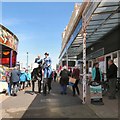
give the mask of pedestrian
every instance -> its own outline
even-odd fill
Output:
[[[34,91],[35,87],[35,82],[38,81],[38,94],[42,93],[41,92],[41,88],[42,74],[42,69],[41,65],[39,65],[35,63],[34,66],[34,68],[31,74],[32,82],[32,95],[36,92]]]
[[[12,93],[11,93],[13,96],[17,96],[18,86],[19,88],[20,75],[20,71],[18,70],[18,66],[14,67],[14,68],[11,73],[11,78],[13,89]]]
[[[116,99],[116,89],[117,75],[117,67],[114,63],[113,60],[109,60],[108,63],[109,67],[107,71],[107,76],[109,87],[109,99]]]
[[[70,78],[72,75],[72,68],[69,68]]]
[[[11,95],[11,87],[12,83],[11,79],[11,75],[10,68],[7,72],[6,70],[6,82],[8,83],[8,87],[6,95],[12,96]]]
[[[55,70],[53,73],[54,82],[56,82],[57,72]]]
[[[42,64],[42,60],[40,56],[39,54],[37,58],[35,58],[35,63]]]
[[[75,68],[73,70],[72,77],[76,79],[75,83],[72,87],[73,91],[73,96],[77,95],[76,94],[76,90],[77,92],[77,94],[80,95],[80,94],[79,90],[78,85],[80,78],[80,70],[76,65]]]
[[[99,63],[97,62],[95,63],[94,63],[92,71],[92,81],[99,83],[102,82],[102,73],[99,67]]]
[[[61,90],[61,94],[65,94],[66,96],[67,92],[67,86],[69,81],[69,77],[70,75],[69,71],[68,71],[66,66],[64,66],[62,71],[60,73],[60,80]]]
[[[20,86],[21,90],[24,90],[25,86],[25,82],[27,81],[27,76],[25,70],[25,69],[24,67],[21,71],[20,78]]]
[[[31,87],[31,74],[28,70],[24,71],[26,72],[27,79],[27,83],[26,87],[29,87],[27,86]]]
[[[46,84],[42,84],[45,86],[43,87],[45,90],[44,91],[45,93],[44,94],[46,95],[46,87],[48,84],[48,92],[49,94],[51,89],[52,75],[52,69],[51,64],[52,62],[50,56],[49,58],[49,53],[46,52],[44,55],[45,55],[45,57],[43,61],[43,65],[44,75],[44,80],[42,81]]]
[[[44,78],[50,78],[52,71],[51,64],[52,62],[50,56],[49,58],[49,53],[45,52],[47,53],[44,54],[45,56],[43,64],[44,68],[43,66],[44,70]]]

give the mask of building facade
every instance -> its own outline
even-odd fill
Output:
[[[8,67],[14,67],[16,64],[17,53],[18,45],[18,38],[8,29],[2,25],[0,25],[0,65],[2,65]]]
[[[70,26],[68,27],[71,28],[71,31],[67,40],[67,42],[61,51],[60,56],[60,61],[64,60],[63,59],[67,62],[68,60],[72,60],[72,58],[75,58],[76,63],[75,64],[81,67],[81,73],[83,69],[83,29],[85,29],[86,35],[86,71],[87,73],[91,73],[91,70],[95,61],[98,61],[100,65],[100,67],[103,73],[107,73],[106,72],[108,68],[108,61],[109,59],[113,59],[118,68],[118,77],[120,77],[120,53],[119,40],[120,22],[119,24],[120,18],[120,13],[119,2],[109,2],[101,0],[100,2],[83,2],[80,6],[79,8],[77,17],[75,17],[70,19],[76,19],[76,22]]]

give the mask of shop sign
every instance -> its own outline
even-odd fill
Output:
[[[18,40],[12,35],[8,32],[3,29],[1,29],[0,32],[0,43],[4,45],[9,47],[14,50],[17,51],[18,44]]]

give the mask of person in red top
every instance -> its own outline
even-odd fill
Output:
[[[76,81],[74,85],[72,87],[73,91],[73,95],[74,97],[76,93],[75,90],[76,90],[78,95],[80,95],[80,94],[79,90],[78,85],[80,78],[80,71],[78,67],[76,65],[75,68],[73,70],[72,77],[76,79]]]

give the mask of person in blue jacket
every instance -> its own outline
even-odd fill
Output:
[[[25,69],[23,69],[22,71],[21,69],[20,80],[20,84],[22,87],[23,90],[25,87],[25,83],[27,80],[27,76],[25,72]]]
[[[44,68],[44,78],[50,78],[51,76],[52,71],[51,64],[52,62],[50,56],[49,58],[49,53],[46,52],[44,55],[45,55],[45,57],[43,61],[45,62],[43,62]]]
[[[94,63],[94,65],[92,71],[92,81],[100,83],[101,81],[102,83],[102,73],[99,67],[99,63],[98,62]]]
[[[43,91],[45,92],[43,92],[45,96],[46,94],[46,82],[48,86],[48,92],[49,94],[51,89],[52,75],[52,69],[51,64],[52,62],[50,56],[49,58],[49,53],[46,52],[44,55],[45,55],[45,58],[43,60],[43,65],[44,75],[44,79],[45,87],[42,87],[45,89]]]
[[[30,74],[28,70],[24,71],[26,72],[27,79],[27,83],[26,87],[29,87],[27,86],[31,87],[31,72]]]

